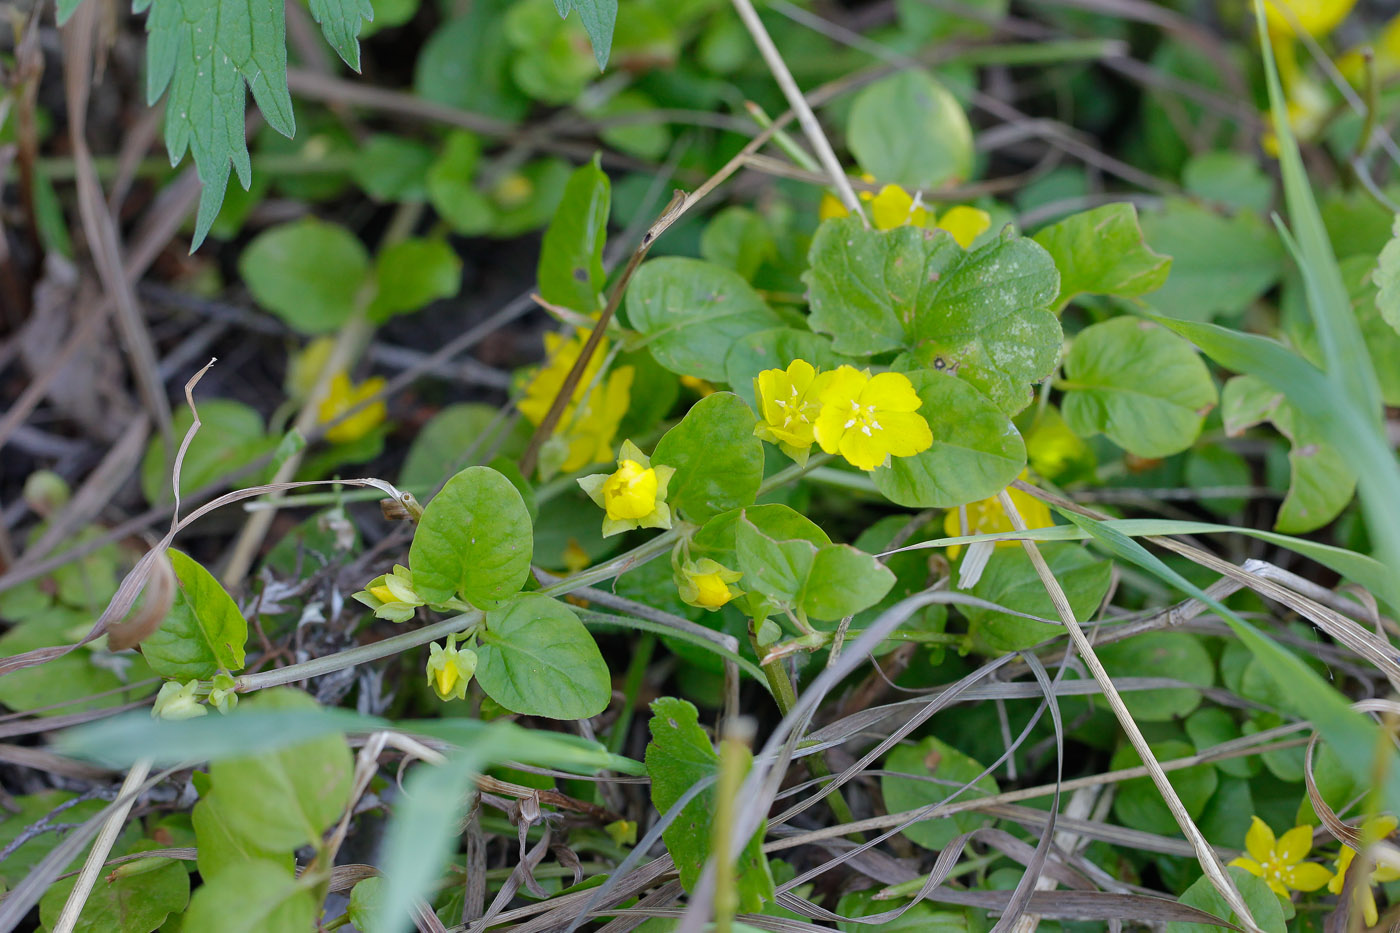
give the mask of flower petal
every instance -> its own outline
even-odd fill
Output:
[[[1312,862],[1302,862],[1285,871],[1284,877],[1289,886],[1297,890],[1305,892],[1311,892],[1323,887],[1332,879],[1333,873],[1323,866]]]
[[[1246,857],[1237,857],[1228,863],[1228,867],[1239,867],[1258,877],[1264,877],[1264,870],[1262,865],[1254,860]]]
[[[1272,829],[1257,816],[1253,816],[1250,828],[1246,834],[1245,843],[1247,852],[1257,861],[1261,863],[1268,861],[1273,855],[1276,841]]]
[[[846,411],[851,410],[851,403],[858,399],[870,379],[868,374],[849,365],[843,365],[826,374],[819,392],[819,401],[825,406],[840,407],[843,419]]]
[[[832,454],[837,453],[842,436],[846,431],[845,424],[848,419],[848,414],[836,405],[825,405],[813,426],[815,439],[825,453]]]
[[[872,376],[858,399],[864,405],[874,405],[879,412],[917,412],[923,404],[909,379],[901,373],[885,372]]]
[[[843,434],[839,445],[840,453],[854,466],[862,470],[871,471],[883,464],[888,456],[888,450],[883,442],[883,438],[871,437],[859,430],[849,430]]]
[[[916,412],[880,412],[879,419],[882,428],[878,436],[879,441],[891,455],[904,457],[912,456],[930,448],[933,440],[930,428],[926,420]]]
[[[1285,865],[1291,865],[1302,861],[1308,854],[1312,847],[1312,826],[1300,825],[1293,828],[1284,833],[1278,840],[1275,850],[1278,856]]]

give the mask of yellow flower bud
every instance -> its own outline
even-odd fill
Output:
[[[619,461],[619,469],[607,478],[603,486],[604,506],[609,519],[637,519],[652,512],[656,506],[657,480],[655,471],[644,467],[635,460],[626,459]]]
[[[712,611],[718,610],[736,597],[743,595],[744,591],[732,585],[742,577],[742,573],[730,569],[711,559],[704,558],[694,562],[686,561],[676,569],[675,578],[679,596],[686,604]]]
[[[649,459],[629,440],[623,442],[617,462],[619,467],[613,474],[595,474],[577,479],[578,483],[594,502],[605,510],[606,516],[603,525],[603,537],[636,528],[670,528],[672,523],[670,510],[665,500],[668,484],[676,469],[662,465],[653,467]]]
[[[476,653],[468,648],[458,649],[455,645],[455,636],[450,636],[445,647],[430,643],[430,655],[426,670],[428,683],[442,700],[465,698],[467,687],[475,671],[478,659]]]

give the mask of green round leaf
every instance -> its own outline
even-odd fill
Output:
[[[731,206],[721,210],[707,223],[701,236],[700,255],[707,261],[733,269],[747,280],[751,281],[763,262],[776,258],[778,250],[774,236],[763,216],[747,207]]]
[[[73,929],[74,933],[149,933],[162,925],[167,916],[183,912],[190,898],[190,878],[183,862],[166,858],[162,863],[150,870],[105,880],[94,886]],[[60,880],[46,891],[40,901],[40,916],[46,930],[54,927],[77,880],[75,876]],[[133,852],[159,848],[159,844],[146,840],[134,847]]]
[[[444,240],[412,238],[390,245],[379,253],[375,266],[376,295],[368,310],[372,321],[382,323],[394,315],[418,310],[435,300],[454,297],[461,286],[462,262],[458,255]]]
[[[369,264],[366,250],[359,240],[344,228],[309,217],[270,229],[253,240],[240,257],[239,268],[248,287],[259,304],[280,317],[295,330],[310,335],[325,333],[343,325],[355,307],[356,298],[367,277]]]
[[[928,422],[934,439],[930,449],[912,457],[896,457],[873,473],[875,485],[887,498],[900,505],[917,508],[934,507],[951,508],[994,495],[1014,480],[1026,464],[1026,449],[1021,437],[1003,411],[973,387],[949,374],[931,371],[915,371],[907,374],[923,402],[920,413]]]
[[[455,233],[469,236],[480,235],[489,231],[495,223],[495,210],[485,194],[477,189],[474,180],[481,153],[481,142],[475,134],[460,130],[449,135],[441,153],[428,171],[426,178],[428,197],[434,208]]]
[[[658,443],[652,456],[653,463],[672,466],[677,470],[668,487],[668,501],[690,521],[703,522],[723,512],[755,502],[763,477],[764,454],[762,442],[752,433],[757,420],[745,402],[732,392],[713,393],[696,403],[677,426],[668,431]]]
[[[1220,314],[1236,315],[1276,282],[1283,271],[1285,254],[1276,231],[1257,214],[1242,211],[1229,218],[1185,199],[1169,199],[1162,210],[1143,213],[1142,228],[1153,250],[1172,257],[1171,272],[1163,286],[1144,300],[1165,315],[1183,320],[1208,321]]]
[[[1112,295],[1123,297],[1135,297],[1159,289],[1167,279],[1172,260],[1153,251],[1144,241],[1135,206],[1119,201],[1073,215],[1036,233],[1034,239],[1050,253],[1060,274],[1060,291],[1056,308],[1061,309],[1080,294]]]
[[[982,765],[956,748],[934,737],[930,737],[914,745],[901,745],[890,752],[885,761],[885,770],[910,775],[906,777],[887,775],[881,777],[881,788],[887,810],[892,813],[909,811],[942,801],[965,785],[977,779],[971,789],[962,792],[957,800],[971,800],[998,793],[997,781],[989,774],[978,779],[984,769]],[[917,844],[929,849],[942,849],[955,836],[986,824],[991,818],[974,812],[963,812],[947,817],[928,819],[912,824],[903,830],[904,835]]]
[[[725,380],[724,359],[733,342],[754,331],[776,326],[781,322],[752,287],[737,272],[714,264],[690,258],[666,257],[643,263],[635,275],[626,295],[626,312],[629,324],[647,338],[646,345],[658,362],[675,373],[716,381]]]
[[[142,654],[155,672],[175,680],[208,679],[221,670],[232,673],[242,669],[244,662],[244,648],[247,637],[247,623],[233,600],[216,579],[201,565],[180,551],[172,549],[167,552],[179,583],[173,606],[159,628],[141,643]]]
[[[810,618],[820,621],[835,621],[857,613],[881,601],[895,583],[895,574],[872,555],[850,546],[832,544],[818,550],[811,565],[802,598],[802,607]]]
[[[1017,544],[1010,547],[996,547],[973,591],[973,595],[1004,608],[1055,621],[1050,624],[979,606],[959,607],[969,622],[969,638],[975,650],[994,655],[1027,648],[1064,633],[1057,611],[1027,553]],[[1079,623],[1087,622],[1107,593],[1111,580],[1111,562],[1096,557],[1084,547],[1070,543],[1046,543],[1038,546],[1042,555],[1064,591]]]
[[[424,490],[425,495],[433,490],[448,474],[469,463],[463,459],[469,450],[477,458],[483,458],[500,441],[503,455],[514,456],[522,452],[529,436],[529,424],[519,420],[502,441],[499,437],[506,426],[499,418],[500,413],[496,406],[477,402],[453,404],[442,409],[424,424],[413,440],[399,475],[399,486],[415,491]]]
[[[950,182],[967,178],[972,170],[973,152],[972,130],[964,111],[954,96],[926,71],[911,68],[874,83],[859,93],[853,104],[847,134],[848,144],[861,168],[882,183],[900,184],[908,188],[933,189]]]
[[[316,840],[337,821],[351,797],[352,755],[344,736],[332,734],[260,754],[218,760],[209,767],[210,779],[232,833],[268,850],[294,849]],[[263,691],[239,706],[241,710],[274,711],[314,711],[321,707],[308,695],[288,687]],[[218,877],[225,877],[235,870],[231,867]]]
[[[188,495],[276,449],[278,439],[266,434],[261,414],[249,406],[231,399],[211,399],[198,402],[201,427],[186,450],[182,463],[180,487],[182,496]],[[172,466],[166,462],[166,448],[160,437],[156,437],[148,443],[141,465],[141,487],[148,501],[152,504],[171,500]],[[173,436],[182,439],[194,420],[187,406],[175,411],[172,421]],[[259,476],[249,476],[235,483],[240,487],[260,482]]]
[[[1124,825],[1148,832],[1173,836],[1179,833],[1179,827],[1152,780],[1148,776],[1124,781],[1114,802],[1114,813]],[[1188,815],[1194,819],[1200,816],[1219,783],[1219,776],[1214,766],[1206,763],[1167,772],[1170,784],[1176,791]],[[1155,757],[1162,762],[1194,755],[1194,747],[1176,739],[1149,745]],[[1109,767],[1114,770],[1140,766],[1141,759],[1130,745],[1124,743],[1113,756]]]
[[[565,720],[585,719],[602,713],[612,696],[609,671],[593,638],[566,604],[538,594],[524,594],[486,615],[486,625],[479,635],[477,678],[483,690],[500,705],[516,713]]]
[[[424,200],[426,196],[425,177],[434,157],[431,148],[421,143],[395,134],[375,134],[357,151],[350,171],[356,182],[372,199],[382,202],[411,202]]]
[[[1099,659],[1112,677],[1167,677],[1207,687],[1214,683],[1214,667],[1211,657],[1197,637],[1189,632],[1147,632],[1098,649]],[[1167,688],[1158,690],[1130,691],[1123,694],[1125,704],[1136,720],[1149,722],[1170,720],[1190,714],[1201,702],[1201,692],[1187,688]]]
[[[153,676],[150,668],[141,656],[133,652],[122,652],[114,656],[115,665],[96,666],[91,650],[79,649],[38,665],[14,671],[0,677],[0,702],[11,710],[21,712],[35,711],[35,715],[44,717],[70,714],[121,705],[133,699],[133,692],[120,690],[123,686]],[[56,608],[37,614],[0,636],[0,657],[8,657],[39,648],[70,644],[91,627],[92,615],[88,612]]]
[[[532,555],[532,528],[527,508],[519,491],[504,475],[488,467],[474,465],[457,473],[425,507],[410,548],[410,563],[415,591],[428,603],[442,603],[459,594],[479,608],[492,608],[519,591],[525,585]]]
[[[319,904],[311,890],[287,875],[279,865],[265,860],[255,860],[235,865],[201,886],[191,899],[189,911],[183,917],[182,929],[207,933],[304,933],[314,927]]]
[[[1127,316],[1089,326],[1076,337],[1063,364],[1067,390],[1061,409],[1070,428],[1083,437],[1102,432],[1126,451],[1141,457],[1164,457],[1187,449],[1200,433],[1205,414],[1216,404],[1216,389],[1204,361],[1188,342],[1156,324]]]

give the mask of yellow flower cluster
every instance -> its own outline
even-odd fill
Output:
[[[948,232],[963,249],[967,249],[990,226],[991,218],[985,211],[965,205],[952,207],[940,217],[921,203],[919,198],[898,185],[886,184],[875,195],[865,190],[858,196],[869,204],[872,222],[878,230],[888,231],[905,225],[929,229],[939,229]],[[846,216],[850,212],[837,197],[827,192],[823,197],[819,210],[820,220]],[[870,175],[863,175],[862,180],[869,182],[875,181]]]
[[[678,593],[684,603],[711,611],[716,611],[745,592],[734,585],[742,577],[742,573],[731,569],[709,558],[703,558],[697,561],[684,561],[676,570],[675,577]]]
[[[607,341],[602,340],[584,370],[550,442],[563,447],[555,454],[558,470],[569,472],[609,459],[616,430],[628,410],[635,369],[630,366],[614,367],[603,379],[598,376],[608,350]],[[587,334],[581,333],[569,338],[557,333],[545,334],[547,362],[533,374],[518,405],[521,414],[535,426],[543,421],[587,341]]]
[[[668,484],[675,471],[673,467],[661,465],[653,467],[649,459],[629,439],[622,443],[617,462],[618,469],[610,474],[596,474],[579,478],[577,482],[595,503],[604,509],[603,536],[607,537],[636,528],[654,528],[669,529],[672,524],[671,512],[665,500]]]
[[[776,444],[797,463],[805,463],[813,442],[829,455],[838,453],[859,470],[873,470],[888,463],[891,456],[912,456],[930,448],[933,438],[927,421],[918,413],[922,403],[910,380],[902,374],[891,372],[875,374],[846,365],[822,374],[809,362],[797,358],[785,369],[763,370],[754,381],[761,416],[754,433],[762,439]]]

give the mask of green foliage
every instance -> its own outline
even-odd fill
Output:
[[[720,759],[698,723],[698,710],[687,701],[664,697],[651,703],[650,740],[646,750],[646,769],[651,782],[651,802],[660,813],[667,813],[696,783],[716,777]],[[716,792],[712,784],[689,801],[663,833],[663,840],[676,865],[683,887],[692,890],[712,852]],[[741,851],[735,871],[739,911],[754,912],[774,896],[774,882],[761,847],[764,830],[761,826]]]
[[[1131,298],[1158,290],[1167,282],[1172,265],[1171,257],[1158,254],[1145,243],[1136,210],[1131,204],[1113,203],[1077,214],[1036,233],[1034,240],[1049,252],[1060,275],[1060,289],[1057,304],[1060,310],[1081,294],[1104,295]]]
[[[874,482],[879,491],[894,503],[909,507],[954,507],[993,495],[1015,479],[1027,462],[1024,442],[1005,414],[997,406],[964,381],[944,373],[922,370],[907,374],[923,402],[920,412],[932,429],[934,443],[929,450],[911,457],[892,458],[891,463],[874,471]]]
[[[1176,834],[1178,824],[1149,777],[1137,777],[1122,782],[1114,804],[1114,813],[1123,824],[1132,828],[1160,834]],[[1218,785],[1219,775],[1213,764],[1205,763],[1168,771],[1169,782],[1176,791],[1188,815],[1193,819],[1199,817]],[[1151,744],[1150,751],[1161,762],[1193,755],[1195,751],[1190,744],[1179,740],[1170,740]],[[1141,760],[1131,745],[1123,743],[1114,754],[1110,767],[1115,770],[1140,766]]]
[[[1284,912],[1279,899],[1263,880],[1238,867],[1227,868],[1233,882],[1239,891],[1255,922],[1266,933],[1282,933],[1287,929]],[[1201,877],[1180,896],[1180,903],[1206,911],[1234,925],[1241,921],[1206,877]],[[1170,922],[1166,928],[1169,933],[1222,933],[1232,927],[1179,922]]]
[[[737,273],[722,266],[693,259],[666,257],[645,262],[634,276],[625,300],[627,322],[644,336],[648,350],[658,362],[673,372],[721,382],[725,377],[724,360],[731,344],[750,333],[776,326],[781,322],[752,287]]]
[[[77,933],[147,933],[160,927],[168,916],[182,914],[190,900],[190,879],[182,861],[162,857],[156,865],[136,873],[122,874],[99,882],[92,890],[73,929]],[[40,902],[40,918],[46,930],[53,928],[77,880],[75,876],[58,881],[47,890]],[[143,842],[134,847],[133,852],[159,848],[154,842]]]
[[[1382,318],[1396,331],[1400,333],[1400,220],[1397,220],[1395,236],[1382,250],[1378,258],[1373,280],[1377,287],[1375,303]]]
[[[605,278],[602,262],[602,254],[606,239],[611,193],[610,183],[596,157],[571,175],[558,209],[545,233],[538,264],[537,275],[541,297],[551,303],[585,313],[591,313],[597,309]]]
[[[463,264],[455,251],[442,239],[409,238],[388,246],[377,255],[374,270],[375,296],[369,306],[368,313],[372,322],[381,323],[396,315],[418,310],[435,300],[453,297],[459,292]]]
[[[235,472],[276,449],[279,440],[267,433],[262,416],[249,405],[229,399],[212,399],[198,402],[200,429],[185,451],[180,474],[180,494],[187,496]],[[157,436],[149,442],[141,464],[141,487],[147,501],[155,504],[172,499],[172,463],[167,460],[167,448]],[[172,430],[174,436],[182,438],[193,424],[193,416],[187,407],[173,413]],[[235,485],[241,487],[262,481],[258,473],[235,480]]]
[[[955,97],[927,71],[909,68],[869,85],[857,95],[852,106],[848,130],[849,146],[861,168],[880,182],[898,184],[909,188],[932,189],[969,177],[973,158],[972,132],[965,113]]]
[[[281,866],[264,860],[252,860],[232,866],[200,886],[191,899],[189,912],[184,916],[184,928],[219,933],[303,933],[314,925],[319,906],[313,892],[285,872]]]
[[[1216,403],[1216,390],[1207,367],[1191,346],[1160,327],[1131,318],[1118,318],[1086,328],[1076,337],[1064,361],[1066,392],[1062,409],[1066,421],[1076,433],[1086,436],[1101,432],[1130,453],[1143,457],[1162,457],[1185,450],[1199,434],[1206,414]],[[1143,379],[1143,373],[1152,373],[1152,379]]]
[[[248,635],[247,622],[232,599],[215,578],[201,565],[180,551],[172,549],[167,552],[178,579],[179,585],[172,608],[157,630],[142,642],[142,654],[155,672],[178,681],[212,678],[217,671],[236,672],[244,666],[244,646]]]
[[[1196,635],[1183,632],[1149,632],[1102,647],[1097,651],[1101,662],[1112,677],[1163,677],[1206,686],[1214,684],[1214,667],[1210,654]],[[1128,692],[1123,695],[1124,703],[1138,722],[1168,721],[1187,716],[1200,705],[1202,697],[1198,691],[1187,688],[1167,688]]]
[[[240,257],[238,268],[257,302],[301,333],[312,335],[329,332],[343,325],[352,314],[369,273],[369,256],[359,240],[343,228],[310,217],[267,230],[253,240]]]
[[[568,720],[583,719],[600,714],[607,706],[612,692],[608,669],[594,640],[568,605],[536,594],[522,594],[500,608],[487,613],[485,626],[478,633],[479,644],[476,676],[486,694],[511,712]]]
[[[607,66],[618,9],[617,0],[555,0],[555,6],[561,17],[567,17],[572,10],[576,10],[589,38],[599,70],[604,70]]]
[[[352,755],[343,737],[331,734],[260,754],[215,761],[209,772],[218,811],[225,816],[229,833],[256,849],[291,850],[320,840],[322,834],[336,822],[351,797]],[[317,710],[315,701],[299,691],[283,688],[264,691],[244,704],[247,709],[258,712]],[[227,873],[231,868],[216,873],[217,878]]]
[[[426,506],[409,550],[415,591],[426,601],[441,603],[460,596],[481,609],[498,606],[523,587],[528,576],[532,550],[532,527],[527,507],[519,491],[504,475],[488,467],[473,465],[456,474]]]
[[[962,611],[969,621],[968,638],[973,647],[990,655],[1027,648],[1064,633],[1058,612],[1029,558],[1019,546],[995,549],[979,580],[972,588],[973,595],[1012,612],[1004,612],[979,606],[966,606]],[[1087,622],[1104,598],[1111,582],[1111,563],[1097,558],[1084,548],[1068,543],[1040,545],[1041,553],[1069,600],[1077,622]],[[1019,613],[1050,621],[1044,622],[1011,613]]]
[[[1172,257],[1171,276],[1146,302],[1170,317],[1207,322],[1222,314],[1236,314],[1277,281],[1282,271],[1283,254],[1276,235],[1257,214],[1242,211],[1228,218],[1189,201],[1170,199],[1162,210],[1143,214],[1142,223],[1147,242],[1158,252]]]
[[[743,400],[731,393],[715,393],[695,404],[677,426],[668,431],[658,443],[652,456],[653,463],[671,466],[677,469],[668,486],[668,500],[688,521],[703,522],[721,513],[754,503],[763,478],[764,456],[762,442],[752,434],[756,418]]]
[[[958,794],[956,800],[962,802],[996,794],[999,788],[991,774],[983,775],[984,766],[956,748],[931,736],[916,744],[897,746],[885,759],[885,770],[896,773],[881,776],[881,792],[890,813],[900,813],[933,805],[947,799],[966,785],[971,787]],[[928,849],[942,849],[957,835],[985,825],[988,817],[974,812],[965,812],[946,817],[924,818],[901,830],[908,839]]]

